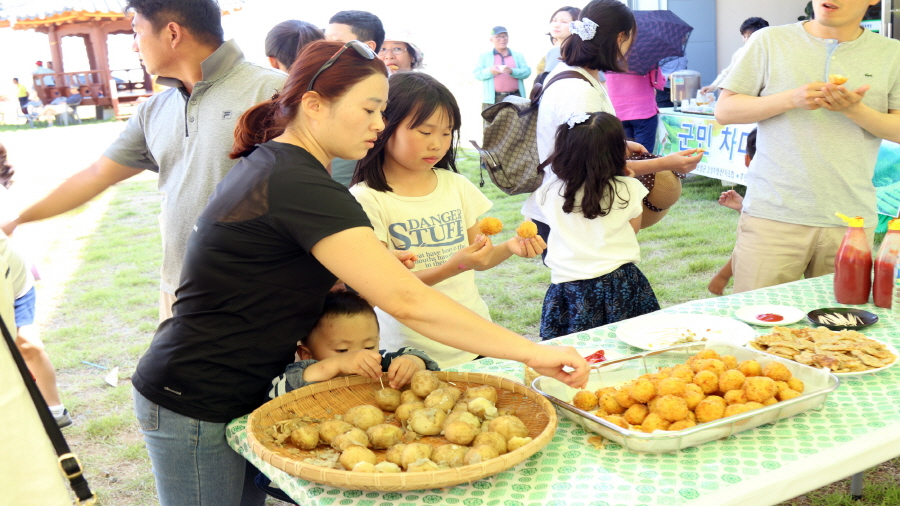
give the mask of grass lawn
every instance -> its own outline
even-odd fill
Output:
[[[22,228],[17,234],[35,239],[36,259],[45,276],[38,286],[39,325],[56,369],[63,400],[75,418],[75,424],[64,433],[85,464],[87,476],[102,505],[133,506],[157,504],[149,462],[132,410],[129,378],[156,329],[159,269],[161,252],[157,220],[159,197],[153,175],[142,175],[115,186],[86,207],[47,221]],[[640,266],[653,286],[663,307],[709,296],[705,288],[712,274],[729,258],[738,214],[714,203],[722,188],[717,181],[699,177],[687,180],[682,199],[660,223],[640,233],[643,260]],[[495,322],[536,339],[543,296],[549,281],[549,272],[538,260],[514,258],[476,277]],[[20,201],[33,202],[79,166],[55,173],[48,168],[47,157],[59,156],[57,164],[85,164],[76,143],[105,146],[121,129],[115,125],[102,124],[8,134],[0,139],[7,147],[20,146],[10,155],[39,152],[49,134],[61,136],[48,144],[70,140],[77,146],[59,153],[47,151],[42,165],[18,155]],[[896,458],[867,473],[866,500],[853,503],[862,506],[900,504],[900,489],[896,486],[900,463]],[[482,190],[496,204],[490,214],[503,220],[507,228],[497,240],[510,237],[521,218],[519,212],[524,196],[508,197],[487,181]],[[784,504],[794,506],[850,504],[847,483],[839,483]],[[461,171],[478,185],[477,161],[470,151],[461,154]],[[113,389],[101,379],[108,372],[90,364],[119,369],[120,384]]]

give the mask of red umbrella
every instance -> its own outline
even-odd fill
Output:
[[[627,56],[628,68],[628,73],[632,74],[643,75],[648,73],[663,61],[683,56],[686,44],[693,28],[672,12],[667,10],[654,10],[652,11],[633,11],[637,26],[637,33],[636,38]]]

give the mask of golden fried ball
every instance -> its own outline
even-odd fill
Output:
[[[656,405],[656,410],[659,415],[671,423],[686,418],[687,414],[689,410],[685,400],[683,398],[673,395],[666,395],[658,398]]]
[[[766,406],[763,405],[763,404],[751,401],[746,403],[745,406],[747,406],[748,410],[759,409]],[[774,398],[771,399],[774,400]]]
[[[483,432],[476,436],[472,444],[473,447],[482,446],[490,446],[496,451],[498,455],[507,453],[508,450],[507,439],[500,434],[495,432]]]
[[[748,400],[743,389],[739,389],[735,390],[730,390],[725,392],[724,397],[725,400],[728,405],[735,404],[745,404]]]
[[[420,460],[410,463],[407,468],[407,472],[417,472],[436,471],[441,468],[434,462],[429,459],[420,459]]]
[[[693,390],[688,390],[683,397],[689,410],[694,410],[697,406],[706,396],[701,392]]]
[[[768,406],[774,404],[778,402],[778,399],[775,397],[774,397],[767,399],[768,400],[762,402],[763,407],[764,406]]]
[[[480,430],[463,421],[455,421],[444,427],[444,437],[451,443],[462,445],[469,445],[480,432]]]
[[[656,386],[649,380],[644,378],[640,378],[631,385],[629,395],[638,402],[643,403],[649,402],[656,394]],[[614,411],[608,410],[612,413]]]
[[[400,464],[404,469],[408,469],[409,465],[421,459],[430,459],[432,455],[433,450],[431,446],[421,443],[412,443],[405,445],[401,455],[401,462]]]
[[[739,370],[727,370],[719,375],[719,391],[724,392],[741,389],[746,378]]]
[[[385,453],[385,457],[386,461],[394,464],[398,466],[402,464],[402,455],[407,445],[405,444],[398,444],[389,448]]]
[[[728,370],[737,369],[738,365],[738,362],[735,356],[731,355],[723,355],[718,358],[725,364],[725,365]]]
[[[686,393],[686,383],[682,378],[673,376],[660,381],[657,387],[657,396],[673,395],[682,396]]]
[[[693,380],[694,373],[691,367],[685,364],[678,364],[672,368],[672,377],[682,379],[686,383],[691,383]]]
[[[696,425],[697,421],[696,416],[694,412],[692,411],[690,411],[686,420],[689,420],[695,423]]]
[[[598,417],[603,417],[609,415],[609,413],[605,411],[605,410],[601,408],[594,412],[594,414]]]
[[[532,437],[512,437],[507,443],[507,448],[510,453],[526,445],[532,441]]]
[[[487,445],[478,445],[480,446],[475,446],[468,450],[464,457],[464,463],[467,465],[478,464],[497,457],[500,455],[494,447]]]
[[[609,394],[605,394],[600,397],[599,402],[599,407],[610,414],[620,414],[624,412],[625,408],[618,403],[614,395]]]
[[[354,465],[352,469],[353,472],[370,473],[376,473],[376,466],[370,462],[366,461],[361,461]]]
[[[641,426],[642,432],[650,433],[656,430],[668,430],[672,422],[670,422],[657,413],[650,413],[644,420]]]
[[[726,407],[725,401],[722,397],[716,396],[709,396],[698,404],[694,411],[698,423],[705,423],[719,419],[723,417]]]
[[[696,359],[719,359],[720,355],[714,350],[710,349],[706,349],[697,353],[695,356]]]
[[[725,372],[727,368],[722,360],[714,359],[702,359],[694,362],[693,366],[695,373],[706,370],[714,373],[718,376]]]
[[[677,431],[684,430],[696,426],[696,422],[693,420],[686,418],[686,419],[675,422],[670,425],[667,430],[672,431]]]
[[[335,437],[345,433],[353,428],[352,425],[342,420],[332,419],[324,422],[319,425],[319,435],[322,442],[330,445]]]
[[[629,389],[625,388],[621,388],[616,390],[613,396],[620,407],[627,409],[638,402],[629,395]]]
[[[369,428],[366,432],[373,448],[378,449],[387,449],[400,443],[404,434],[403,429],[394,425],[388,424],[380,424]]]
[[[487,385],[482,385],[477,387],[467,389],[465,393],[465,399],[470,401],[477,398],[485,398],[495,405],[499,402],[499,395],[497,391],[493,386]]]
[[[413,412],[408,423],[408,427],[417,433],[423,435],[433,436],[439,434],[443,423],[447,416],[444,411],[434,408],[424,408]]]
[[[484,217],[479,222],[479,228],[481,233],[488,236],[498,234],[503,228],[503,223],[499,219],[491,217]]]
[[[689,392],[693,392],[691,391],[701,394],[703,394],[703,390],[700,386],[696,384],[692,381],[689,383],[687,383],[685,389],[686,389],[686,393]]]
[[[468,412],[483,420],[486,417],[491,417],[497,415],[497,409],[492,401],[483,397],[478,397],[470,400],[467,406]]]
[[[343,451],[352,446],[358,446],[367,447],[371,444],[365,432],[358,428],[352,428],[343,434],[337,436],[332,439],[331,446],[336,450]]]
[[[454,444],[446,444],[435,448],[431,460],[440,465],[446,465],[452,468],[456,467],[460,467],[464,465],[464,458],[469,448],[467,447]]]
[[[719,383],[717,374],[708,370],[702,370],[695,374],[693,383],[700,387],[704,394],[711,394],[718,391]]]
[[[749,411],[751,408],[746,405],[748,404],[731,404],[726,407],[723,417],[727,417],[743,413]]]
[[[782,363],[774,361],[767,364],[763,369],[763,375],[777,381],[783,381],[785,382],[792,377],[790,370]]]
[[[588,411],[595,409],[598,405],[598,399],[594,392],[583,390],[576,393],[572,400],[572,404],[576,407],[583,410]]]
[[[640,425],[649,413],[649,410],[647,406],[643,404],[634,404],[627,409],[623,415],[623,417],[630,425]]]
[[[454,395],[444,389],[438,389],[433,391],[425,398],[424,403],[426,408],[436,408],[445,411],[451,410],[455,404],[457,399]]]
[[[374,401],[376,406],[382,410],[390,412],[394,412],[400,404],[402,404],[400,391],[392,388],[383,388],[376,391],[374,395]]]
[[[417,395],[411,390],[406,390],[401,392],[401,404],[406,404],[418,402],[422,402],[424,398],[422,398]]]
[[[599,398],[604,394],[609,394],[614,395],[617,393],[618,389],[614,387],[606,387],[598,389],[596,392],[595,390],[595,395]]]
[[[530,221],[524,221],[517,227],[516,232],[518,236],[527,239],[533,238],[537,235],[538,231],[536,224]]]
[[[420,401],[415,403],[401,404],[395,411],[395,417],[402,425],[406,425],[413,412],[425,408],[424,403]]]
[[[292,443],[302,450],[311,450],[317,447],[319,442],[319,431],[317,426],[311,425],[307,425],[298,428],[291,432],[290,437]]]
[[[346,470],[353,470],[355,466],[361,462],[367,462],[374,466],[377,461],[376,455],[370,450],[362,446],[356,446],[354,445],[342,451],[339,461]]]
[[[789,388],[792,390],[802,393],[805,387],[803,382],[799,378],[793,377],[786,381]]]
[[[622,416],[613,414],[614,415],[609,415],[602,417],[602,419],[622,428],[626,429],[630,428],[628,422]]]
[[[420,370],[414,374],[410,384],[410,388],[413,393],[421,398],[425,398],[433,391],[440,388],[440,381],[433,372],[425,370]]]
[[[799,392],[790,389],[786,389],[778,392],[777,396],[780,401],[785,401],[794,398],[798,397],[803,394]]]
[[[782,381],[776,381],[775,383],[778,390],[778,392],[790,388],[787,383],[788,382]]]
[[[498,417],[490,421],[489,428],[490,432],[496,432],[502,435],[508,441],[514,437],[528,437],[528,430],[523,421],[519,418],[515,416],[511,416],[507,415]]]
[[[764,376],[755,376],[746,378],[744,386],[745,395],[749,401],[762,402],[774,396],[777,391],[777,387],[771,378]]]
[[[758,362],[754,360],[749,360],[742,362],[738,365],[738,370],[742,373],[747,377],[762,376],[762,368]]]
[[[364,431],[373,426],[384,423],[384,414],[378,407],[370,405],[361,405],[350,408],[344,415],[343,420],[351,424]]]
[[[397,473],[402,472],[401,468],[397,464],[388,461],[384,461],[379,463],[374,466],[376,473]]]

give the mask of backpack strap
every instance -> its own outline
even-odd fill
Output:
[[[519,117],[537,110],[541,99],[544,93],[548,87],[559,80],[577,78],[589,83],[590,85],[590,82],[584,75],[579,72],[571,70],[567,70],[559,73],[548,81],[542,84],[538,84],[534,85],[530,94],[531,102],[531,106],[519,113]]]

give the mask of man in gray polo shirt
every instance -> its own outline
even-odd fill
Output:
[[[758,122],[757,153],[748,170],[746,195],[733,257],[736,293],[834,272],[834,258],[847,226],[834,213],[864,217],[871,242],[877,221],[875,188],[871,181],[882,138],[900,143],[900,43],[859,27],[865,11],[879,0],[845,0],[833,3],[813,1],[814,19],[796,24],[766,28],[751,35],[745,53],[721,84],[722,92],[716,110],[716,119],[723,124]],[[849,78],[845,86],[829,83],[829,76],[836,73]]]
[[[229,159],[236,120],[253,105],[269,98],[283,86],[285,74],[244,61],[244,55],[233,41],[224,42],[219,8],[213,0],[129,0],[127,8],[134,11],[133,27],[135,32],[134,46],[148,72],[160,76],[156,82],[172,88],[155,95],[140,107],[118,139],[88,168],[74,175],[45,198],[23,212],[18,219],[2,227],[9,234],[17,224],[49,218],[72,209],[88,201],[113,184],[148,170],[159,172],[159,188],[163,195],[160,219],[164,256],[161,274],[160,321],[169,318],[190,231],[216,185],[237,161]]]

